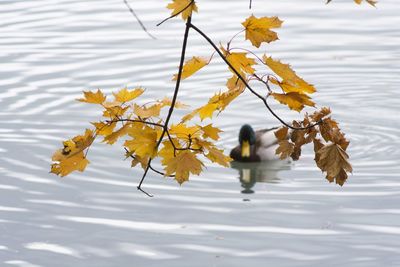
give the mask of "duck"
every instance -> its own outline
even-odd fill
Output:
[[[280,158],[275,153],[278,146],[278,141],[274,133],[279,127],[276,127],[254,131],[253,127],[248,124],[244,124],[241,128],[239,132],[239,145],[233,148],[230,153],[230,157],[235,161],[242,162],[256,162],[277,160]]]

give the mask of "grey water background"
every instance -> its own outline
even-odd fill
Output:
[[[311,148],[305,150],[300,161],[282,166],[259,165],[251,170],[260,181],[251,185],[253,194],[244,194],[240,179],[240,170],[209,165],[203,174],[180,187],[175,181],[151,174],[143,187],[156,196],[150,199],[135,189],[142,172],[138,169],[131,169],[120,148],[96,143],[88,155],[91,163],[84,173],[75,173],[62,179],[48,173],[51,154],[61,145],[61,141],[78,134],[101,114],[96,107],[76,102],[82,91],[100,88],[109,93],[125,86],[142,86],[146,88],[144,102],[172,94],[174,85],[171,79],[178,65],[184,25],[180,19],[174,19],[159,27],[154,26],[170,13],[164,8],[168,1],[147,0],[130,2],[156,40],[152,40],[145,34],[120,0],[100,0],[96,1],[58,0],[12,1],[0,0],[0,266],[38,267],[71,266],[309,266],[400,266],[400,164],[399,139],[400,9],[396,0],[381,1],[376,8],[337,0],[328,5],[322,1],[269,1],[253,0],[253,10],[248,10],[248,0],[225,1],[221,0],[198,1],[199,13],[194,16],[194,23],[209,34],[214,41],[224,43],[241,28],[240,22],[253,13],[257,16],[277,15],[286,22],[279,31],[280,41],[262,47],[261,51],[291,64],[299,74],[318,88],[314,98],[319,105],[328,105],[351,141],[349,153],[355,171],[343,187],[328,183],[314,164]],[[278,123],[251,94],[245,93],[214,121],[224,131],[220,145],[227,150],[236,144],[238,128],[245,122],[260,128],[274,126]],[[210,95],[223,88],[229,72],[219,59],[182,84],[180,100],[195,107],[205,103]],[[193,31],[189,43],[188,55],[209,56],[211,48]],[[277,113],[289,121],[300,116],[278,105],[273,105]],[[241,36],[234,45],[247,47]]]

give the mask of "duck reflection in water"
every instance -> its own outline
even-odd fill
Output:
[[[280,171],[285,170],[289,170],[291,166],[290,161],[274,160],[276,161],[260,162],[240,162],[234,161],[231,163],[231,167],[238,170],[240,182],[243,189],[241,192],[245,194],[250,194],[254,193],[253,187],[257,182],[266,183],[278,183],[280,179],[278,175]]]
[[[241,184],[244,189],[241,193],[255,193],[252,189],[256,182],[266,182],[273,183],[278,181],[278,172],[282,170],[286,170],[290,169],[290,161],[282,161],[275,153],[278,146],[278,141],[275,136],[274,131],[278,128],[273,128],[254,131],[250,125],[246,124],[241,127],[239,134],[239,145],[232,149],[230,155],[233,160],[231,167],[239,170]]]

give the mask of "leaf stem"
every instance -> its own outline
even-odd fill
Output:
[[[155,26],[159,26],[168,20],[173,18],[177,16],[183,12],[191,6],[191,5],[196,1],[192,0],[190,3],[181,10],[175,14],[173,14],[169,17],[163,20]]]

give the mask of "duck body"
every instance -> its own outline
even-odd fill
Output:
[[[277,127],[255,131],[253,129],[250,125],[246,124],[241,127],[239,134],[239,145],[233,148],[230,153],[230,156],[233,160],[241,162],[255,162],[277,160],[280,158],[275,154],[275,152],[278,146],[278,141],[275,136],[274,131],[279,128]]]

